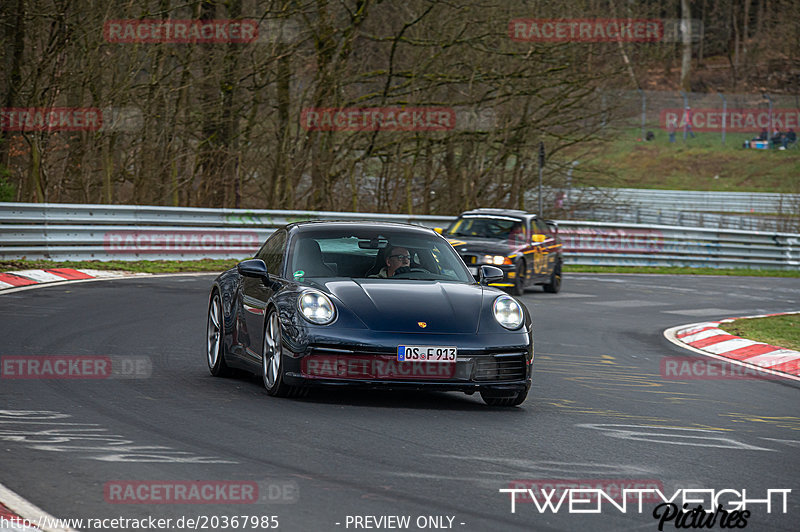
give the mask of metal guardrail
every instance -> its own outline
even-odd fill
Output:
[[[453,217],[441,216],[299,211],[173,208],[169,207],[49,204],[0,203],[0,259],[103,260],[190,260],[206,258],[243,258],[251,256],[268,235],[283,224],[304,220],[334,220],[393,221],[432,227],[448,225]],[[667,265],[720,268],[724,267],[794,269],[800,267],[800,234],[690,228],[665,225],[594,222],[565,220],[558,221],[563,242],[565,262],[573,264],[616,265]]]
[[[602,222],[671,225],[686,227],[700,227],[720,229],[728,229],[752,231],[768,231],[791,232],[800,229],[800,218],[772,216],[725,215],[705,212],[620,206],[614,207],[591,206],[586,208],[577,209],[572,212],[572,218],[593,220]]]
[[[611,224],[603,222],[570,221],[559,221],[559,233],[564,244],[566,262],[574,264],[599,265],[676,266],[716,268],[800,269],[800,234],[769,232],[750,232],[681,227],[664,225],[626,224]]]
[[[570,196],[588,203],[598,203],[611,197],[615,203],[664,210],[679,208],[684,211],[702,211],[720,213],[790,213],[800,211],[800,194],[703,191],[688,191],[622,188],[606,189],[608,188],[590,189],[575,188],[570,191]]]

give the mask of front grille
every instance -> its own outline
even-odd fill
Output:
[[[475,378],[476,381],[494,381],[517,380],[525,378],[526,370],[525,356],[521,354],[493,355],[489,357],[480,357],[476,359]]]
[[[308,376],[320,378],[374,379],[383,380],[401,379],[406,380],[465,381],[482,382],[515,381],[524,379],[527,373],[526,353],[520,351],[491,354],[460,351],[458,364],[436,363],[428,363],[423,366],[419,363],[400,362],[396,361],[396,352],[388,352],[359,346],[352,350],[322,346],[314,346],[302,362],[302,372]]]

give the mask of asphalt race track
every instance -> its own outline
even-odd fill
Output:
[[[772,378],[675,378],[664,374],[664,357],[681,357],[690,362],[706,359],[669,343],[661,334],[667,327],[713,319],[800,309],[800,284],[798,279],[566,274],[563,293],[528,292],[522,299],[535,315],[536,353],[533,389],[520,409],[488,408],[478,396],[444,393],[321,390],[302,400],[267,397],[257,377],[212,378],[204,360],[209,275],[142,278],[68,284],[0,294],[0,357],[41,355],[106,356],[116,365],[112,378],[13,379],[6,373],[0,381],[0,483],[57,518],[114,518],[199,519],[195,526],[169,529],[219,529],[222,516],[258,516],[257,527],[238,525],[237,530],[288,530],[450,529],[468,531],[523,530],[657,530],[656,502],[628,503],[624,512],[605,500],[599,513],[572,513],[566,503],[554,512],[519,498],[512,513],[511,496],[499,489],[564,484],[616,489],[658,486],[668,498],[680,490],[730,490],[719,501],[761,500],[747,505],[746,530],[799,530],[800,511],[800,383]],[[215,486],[211,498],[169,500],[164,487]],[[664,530],[676,530],[675,520],[664,523]],[[572,508],[598,507],[584,502]]]

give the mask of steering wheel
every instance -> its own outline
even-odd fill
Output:
[[[396,277],[398,275],[417,272],[420,273],[430,273],[429,271],[421,267],[417,267],[401,266],[395,270],[394,276]]]

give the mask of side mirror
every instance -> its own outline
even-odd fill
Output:
[[[269,277],[267,267],[263,260],[259,259],[248,259],[237,264],[237,270],[239,274],[247,277],[260,278],[268,281]]]
[[[550,228],[553,233],[557,233],[558,231],[558,225],[555,221],[549,220],[545,220],[546,225]]]
[[[546,235],[540,234],[533,234],[531,239],[532,243],[540,243],[545,241],[546,239]]]
[[[504,276],[503,270],[494,266],[484,265],[480,267],[479,282],[482,285],[487,285],[491,283],[502,281]]]
[[[443,228],[439,227],[435,227],[434,230],[436,232],[440,234],[443,234]]]

